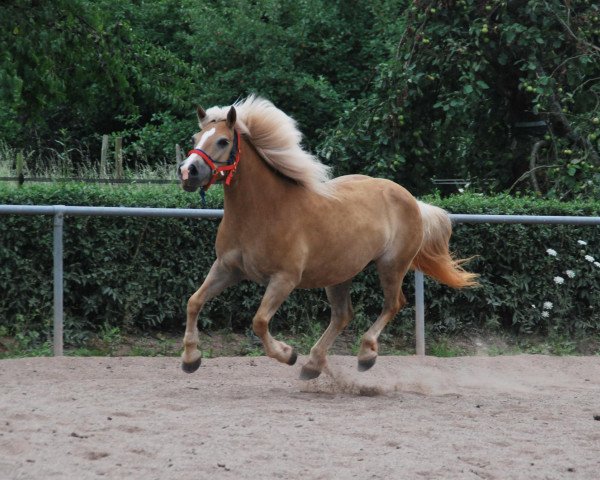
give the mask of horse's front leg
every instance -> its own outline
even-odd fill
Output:
[[[271,278],[264,295],[259,308],[253,319],[253,329],[256,334],[261,340],[268,356],[274,358],[283,363],[293,365],[297,359],[297,355],[293,348],[283,342],[277,340],[272,337],[268,328],[269,322],[280,306],[290,294],[298,282],[286,275],[278,275]]]
[[[211,268],[201,287],[188,299],[186,328],[183,343],[184,347],[184,351],[182,355],[182,369],[189,374],[195,371],[199,368],[201,361],[201,354],[197,347],[199,340],[197,322],[199,313],[205,303],[216,296],[229,286],[233,285],[239,281],[239,275],[223,266],[221,262],[217,259]]]

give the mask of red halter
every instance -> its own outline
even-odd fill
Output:
[[[225,185],[229,186],[231,182],[233,175],[237,168],[240,158],[241,150],[239,136],[239,132],[236,128],[234,136],[234,143],[226,166],[217,166],[215,161],[205,152],[199,149],[193,149],[188,152],[188,157],[192,154],[197,154],[202,158],[206,165],[208,165],[211,170],[211,177],[208,183],[201,188],[205,191],[221,177],[225,176],[225,172],[229,172],[225,180]]]

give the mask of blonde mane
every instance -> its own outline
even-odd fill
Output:
[[[244,100],[240,100],[234,104],[237,114],[237,128],[249,137],[252,143],[264,160],[279,172],[318,194],[332,196],[331,185],[327,182],[330,178],[330,168],[322,163],[315,157],[302,149],[300,143],[302,135],[293,119],[277,108],[269,101],[251,94]],[[206,116],[203,120],[204,125],[213,120],[224,120],[230,107],[212,107],[206,111]]]

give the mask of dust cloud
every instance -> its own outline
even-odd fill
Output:
[[[535,385],[535,374],[530,371],[527,379],[520,375],[505,376],[483,357],[476,367],[452,369],[452,359],[444,359],[444,361],[433,357],[414,357],[406,359],[405,368],[400,371],[386,368],[386,360],[383,356],[369,372],[359,372],[347,359],[342,363],[337,359],[329,364],[319,378],[299,384],[301,391],[309,393],[338,394],[370,397],[402,393],[432,396],[461,395],[468,391],[479,390],[489,390],[510,393],[524,393],[532,391]]]

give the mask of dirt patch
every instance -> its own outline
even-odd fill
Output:
[[[176,358],[41,358],[0,360],[0,479],[68,479],[109,478],[154,479],[179,477],[252,479],[261,478],[412,478],[439,479],[459,478],[596,479],[600,470],[600,357],[554,357],[525,355],[510,357],[467,357],[453,358],[381,357],[371,372],[357,373],[355,357],[333,356],[327,373],[309,383],[296,380],[305,357],[292,368],[265,358],[208,358],[196,374],[184,375]]]

